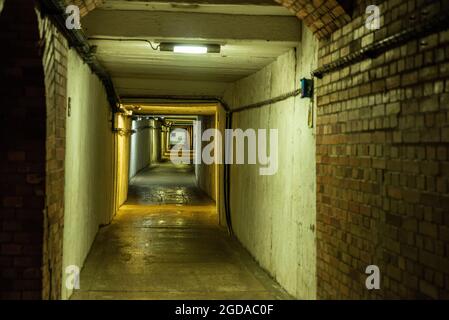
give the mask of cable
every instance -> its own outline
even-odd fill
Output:
[[[63,0],[41,0],[39,3],[42,16],[48,17],[51,21],[65,37],[68,41],[69,47],[73,47],[78,53],[83,60],[99,78],[102,82],[106,90],[109,103],[113,112],[118,110],[118,105],[121,101],[116,93],[112,80],[109,74],[97,60],[93,54],[93,49],[89,44],[85,35],[81,30],[75,29],[68,29],[65,24],[66,20],[65,9],[66,5]]]
[[[150,46],[154,51],[158,51],[160,48],[160,44],[155,47],[154,47],[152,42],[148,40],[144,39],[136,39],[118,38],[113,38],[95,37],[89,37],[88,40],[107,41],[111,41],[130,42],[137,41],[144,42],[148,43]]]
[[[146,41],[149,43],[151,47],[154,51],[158,51],[160,48],[160,44],[155,47],[157,48],[154,48],[152,42],[148,40]]]
[[[295,97],[301,94],[301,91],[302,90],[298,89],[293,91],[264,101],[259,102],[249,105],[238,107],[230,110],[231,113],[241,112],[242,111],[250,109],[259,108],[268,105],[274,104],[288,99],[292,97]]]

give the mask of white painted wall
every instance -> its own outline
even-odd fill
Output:
[[[153,130],[147,127],[152,127],[153,120],[144,120],[138,121],[134,120],[132,123],[132,130],[136,130],[136,133],[132,134],[131,138],[130,153],[129,178],[130,179],[136,175],[139,171],[145,168],[150,165],[151,161],[151,156],[152,134]]]
[[[231,212],[233,228],[237,237],[256,259],[290,294],[303,299],[312,299],[316,297],[316,238],[315,234],[316,210],[316,201],[315,130],[308,127],[308,108],[311,100],[297,97],[264,107],[234,114],[233,128],[279,129],[279,170],[275,176],[259,176],[259,166],[251,165],[233,165],[231,169]],[[273,63],[256,73],[229,86],[225,94],[225,99],[231,108],[258,102],[290,92],[299,87],[299,80],[304,77],[310,78],[310,72],[316,66],[317,42],[310,31],[304,28],[301,41],[296,50],[292,50],[279,58]]]
[[[70,265],[82,267],[97,233],[100,224],[109,223],[113,216],[113,137],[110,121],[111,117],[110,110],[105,90],[101,82],[82,61],[73,49],[68,54],[67,96],[71,98],[71,114],[66,123],[65,190],[64,232],[63,247],[63,264],[62,299],[70,297],[71,291],[66,289],[65,284],[66,279],[65,268]]]

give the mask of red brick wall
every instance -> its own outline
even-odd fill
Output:
[[[43,213],[45,205],[45,126],[46,112],[44,74],[41,57],[37,45],[39,36],[36,16],[32,2],[28,0],[7,0],[0,16],[0,41],[2,45],[0,52],[1,67],[0,72],[0,112],[1,144],[0,161],[1,179],[0,188],[1,192],[0,201],[1,214],[0,219],[0,299],[37,299],[41,297],[42,279],[41,267],[42,263]]]
[[[33,298],[56,299],[60,297],[62,264],[62,250],[64,199],[64,171],[66,104],[67,43],[64,38],[48,20],[37,18],[33,0],[8,0],[0,17],[0,39],[8,50],[1,50],[2,67],[0,75],[1,79],[2,146],[1,161],[2,174],[5,178],[1,186],[1,194],[2,208],[0,242],[1,246],[1,298]]]
[[[76,5],[80,8],[80,12],[81,16],[85,16],[86,15],[97,7],[101,6],[103,4],[104,0],[65,0],[66,4],[69,5],[69,4]]]
[[[43,275],[43,299],[58,299],[61,295],[61,288],[63,241],[64,213],[64,177],[66,134],[65,130],[66,124],[67,89],[67,61],[68,47],[66,39],[48,19],[39,20],[39,26],[41,34],[42,49],[45,78],[47,111],[46,151],[46,210],[44,214],[44,220]]]
[[[345,11],[344,7],[336,0],[273,0],[286,7],[291,11],[295,13],[298,18],[302,20],[305,25],[320,39],[327,37],[333,32],[346,24],[350,21],[350,17],[349,13]]]
[[[388,51],[376,58],[363,61],[326,75],[317,84],[317,260],[318,298],[449,298],[449,196],[448,192],[449,166],[448,158],[449,148],[449,30],[411,41],[405,45]],[[449,1],[424,1],[389,0],[381,5],[382,29],[372,32],[364,27],[364,11],[369,1],[358,1],[353,21],[332,34],[331,38],[320,43],[319,64],[323,65],[404,29],[411,24],[448,10]],[[381,290],[366,290],[364,269],[371,264],[379,265],[381,273]]]

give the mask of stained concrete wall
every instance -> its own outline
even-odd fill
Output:
[[[150,163],[156,163],[160,161],[161,157],[161,125],[159,121],[152,120],[151,122],[154,129],[152,130],[151,131],[151,146],[150,159]]]
[[[236,236],[262,266],[291,294],[299,298],[312,299],[316,297],[316,246],[315,225],[316,221],[315,130],[308,127],[308,110],[313,104],[310,99],[301,99],[297,97],[260,108],[235,113],[233,117],[233,128],[278,129],[279,136],[278,153],[279,167],[278,172],[271,176],[260,176],[258,165],[232,165],[231,170],[231,214],[233,228]],[[225,99],[231,108],[242,106],[266,100],[292,91],[299,88],[299,79],[305,77],[310,78],[310,71],[316,66],[317,42],[310,31],[304,28],[301,41],[296,48],[278,58],[275,62],[254,74],[229,86],[225,94]]]
[[[127,199],[129,183],[129,173],[130,156],[131,117],[121,114],[116,114],[115,121],[115,127],[118,132],[115,135],[115,166],[116,164],[115,173],[115,197],[114,202],[115,206],[114,210],[115,212],[124,204]]]
[[[139,120],[141,121],[133,120],[132,123],[132,130],[135,130],[136,132],[132,134],[130,144],[130,154],[129,177],[130,180],[133,177],[141,170],[145,168],[151,164],[152,140],[152,134],[153,130],[151,129],[153,121],[151,120]]]
[[[216,200],[217,196],[216,187],[216,168],[215,164],[206,164],[202,159],[201,164],[196,166],[197,183],[199,188],[205,192],[208,196],[214,200]],[[203,116],[198,118],[201,123],[201,134],[198,138],[196,147],[202,150],[211,143],[207,141],[201,141],[201,137],[206,130],[215,128],[215,117],[211,116]]]
[[[226,124],[226,113],[222,105],[218,105],[216,115],[216,126],[221,133],[222,139],[221,154],[216,155],[218,156],[216,157],[222,160],[216,165],[216,175],[217,193],[218,199],[216,200],[217,210],[219,216],[219,220],[220,226],[226,227],[227,225],[225,208],[224,173],[224,139]]]
[[[217,128],[222,137],[220,146],[220,141],[216,140],[215,151],[216,163],[212,165],[208,165],[203,163],[195,165],[195,169],[196,179],[198,187],[208,194],[216,203],[217,213],[219,217],[219,222],[220,226],[227,227],[224,198],[224,151],[224,137],[226,117],[226,113],[224,109],[221,105],[217,105],[217,111],[215,116],[199,116],[197,120],[202,122],[201,129],[201,133],[198,137],[194,137],[194,142],[195,150],[204,150],[202,149],[211,142],[202,142],[201,137],[205,130],[212,128]]]
[[[66,123],[65,190],[64,234],[63,247],[63,264],[62,299],[68,298],[71,293],[65,286],[66,275],[64,271],[67,266],[71,265],[82,266],[96,235],[100,224],[109,223],[113,215],[113,179],[114,139],[110,124],[111,114],[104,87],[100,81],[82,61],[73,49],[69,53],[68,58],[67,95],[71,101]]]
[[[164,129],[164,131],[161,131],[161,140],[160,138],[161,146],[161,160],[170,160],[165,156],[167,149],[167,133]]]

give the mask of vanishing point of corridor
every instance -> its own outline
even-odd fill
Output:
[[[199,299],[288,299],[289,297],[257,264],[242,246],[228,235],[226,231],[218,227],[218,219],[214,202],[196,186],[192,167],[185,165],[176,166],[170,163],[163,163],[154,165],[143,170],[131,180],[128,201],[119,211],[111,225],[101,228],[81,273],[80,289],[73,294],[72,299],[178,299],[182,300]]]

